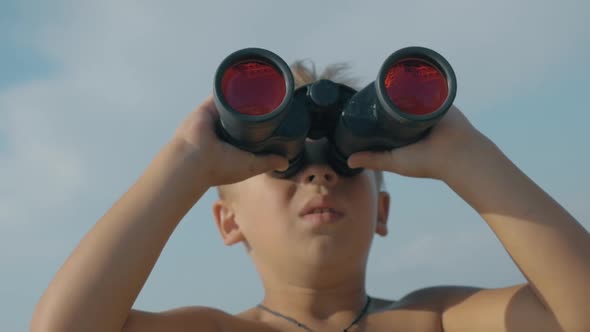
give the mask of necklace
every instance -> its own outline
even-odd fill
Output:
[[[309,332],[313,332],[313,330],[304,324],[291,317],[282,314],[278,312],[272,310],[262,304],[258,304],[257,307],[270,313],[271,314],[284,319],[296,325],[300,328],[304,330]],[[370,304],[372,300],[371,296],[367,296],[366,302],[362,310],[352,322],[347,327],[343,329],[343,332],[348,332],[348,328],[349,329],[360,321],[365,315]]]

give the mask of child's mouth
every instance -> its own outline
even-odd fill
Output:
[[[338,209],[336,204],[329,196],[317,196],[310,199],[301,210],[299,216],[308,223],[315,226],[325,225],[334,223],[343,217],[344,213],[339,209]]]
[[[333,223],[342,217],[342,213],[339,212],[331,208],[316,208],[303,215],[303,219],[318,225],[325,224]]]

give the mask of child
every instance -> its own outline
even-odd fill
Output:
[[[279,180],[267,172],[287,167],[288,163],[283,157],[252,155],[219,140],[213,130],[217,114],[212,98],[207,98],[179,127],[171,140],[158,154],[141,177],[101,219],[83,239],[56,275],[37,305],[31,324],[31,331],[120,331],[133,332],[180,331],[223,332],[332,331],[590,331],[590,238],[588,232],[571,216],[528,178],[486,137],[474,128],[457,108],[453,107],[427,137],[414,144],[391,151],[356,153],[348,159],[349,166],[366,168],[354,177],[341,177],[325,162],[322,151],[326,141],[308,141],[305,149],[311,163],[292,178]],[[386,236],[390,196],[381,189],[381,170],[408,176],[437,179],[449,186],[479,213],[498,237],[528,281],[524,284],[498,289],[485,289],[462,287],[435,287],[418,290],[396,301],[369,296],[365,290],[366,263],[374,233]],[[220,198],[213,206],[215,221],[226,245],[244,243],[261,277],[265,292],[261,304],[236,315],[205,307],[189,307],[154,313],[130,309],[169,237],[182,218],[208,189],[218,186]],[[315,73],[299,62],[291,67],[299,86],[316,80]],[[335,80],[341,71],[331,66],[326,78]]]

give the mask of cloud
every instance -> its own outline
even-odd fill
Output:
[[[450,60],[460,77],[460,100],[483,108],[493,100],[507,98],[514,93],[515,87],[533,86],[555,66],[561,64],[578,51],[586,20],[577,4],[566,2],[558,4],[518,3],[504,1],[482,4],[465,1],[439,3],[408,2],[402,6],[389,2],[362,3],[351,1],[315,4],[314,11],[301,4],[289,6],[261,0],[253,11],[252,4],[220,1],[203,6],[197,2],[174,5],[153,1],[127,2],[109,0],[90,3],[60,1],[41,7],[32,17],[33,22],[17,24],[28,44],[53,61],[57,70],[51,79],[28,82],[0,92],[0,134],[5,140],[1,157],[0,224],[39,223],[47,208],[58,211],[79,200],[81,194],[91,197],[107,192],[112,197],[125,190],[169,136],[180,121],[211,89],[213,73],[218,63],[230,52],[245,46],[263,46],[277,52],[288,61],[304,57],[315,58],[320,66],[340,60],[353,60],[353,69],[369,81],[375,76],[378,65],[389,52],[406,45],[424,45],[438,50]],[[415,262],[421,262],[418,248],[428,247],[443,250],[435,234],[405,249]],[[569,24],[546,24],[548,18]],[[446,250],[462,251],[457,246]]]
[[[497,243],[494,243],[492,234],[481,231],[475,231],[455,230],[455,232],[446,232],[424,233],[418,234],[410,241],[406,245],[392,249],[387,253],[377,259],[377,266],[382,267],[377,270],[381,273],[396,273],[402,270],[427,267],[432,268],[439,268],[460,265],[474,259],[480,253],[498,248]]]
[[[452,63],[459,80],[458,101],[469,110],[491,110],[495,102],[508,99],[521,89],[535,90],[537,83],[589,54],[587,42],[588,3],[579,1],[551,2],[515,2],[507,0],[483,3],[464,0],[438,3],[377,1],[373,2],[347,1],[322,2],[232,1],[197,2],[121,1],[112,0],[85,2],[59,0],[45,3],[19,2],[21,20],[6,31],[17,41],[52,65],[51,75],[42,80],[20,82],[0,91],[0,188],[0,232],[2,248],[1,264],[11,266],[23,265],[22,257],[30,258],[26,263],[35,265],[46,258],[61,261],[80,237],[141,172],[188,112],[211,91],[213,74],[220,61],[231,52],[247,46],[267,47],[289,62],[301,58],[312,58],[321,67],[333,62],[351,61],[354,74],[364,78],[366,83],[374,79],[385,56],[404,45],[423,45],[439,51]],[[415,233],[413,241],[388,247],[378,243],[372,262],[371,278],[381,290],[394,278],[401,278],[400,287],[405,290],[433,280],[457,283],[479,280],[489,283],[518,281],[518,272],[491,233],[483,230],[456,230]],[[208,283],[218,279],[213,273],[203,279],[198,267],[191,269],[169,258],[170,281],[183,272],[201,279],[193,285],[195,294],[210,294],[199,299],[204,303],[215,303],[218,296]],[[202,204],[192,210],[192,219],[210,219],[210,207]],[[584,200],[574,206],[581,219],[589,215]],[[44,281],[51,279],[48,270],[38,271]],[[494,273],[481,272],[490,265],[494,267]],[[218,238],[214,230],[202,236]],[[158,301],[158,293],[145,303]],[[229,258],[224,263],[230,266],[236,262]],[[208,243],[198,242],[199,250]],[[182,241],[193,243],[187,235]],[[228,309],[239,310],[230,303]]]
[[[589,4],[579,1],[568,1],[557,3],[551,1],[531,2],[527,1],[515,2],[507,0],[481,3],[466,0],[437,2],[421,1],[399,3],[382,1],[366,2],[351,2],[334,9],[333,15],[326,15],[323,23],[313,30],[313,37],[299,42],[295,52],[304,56],[308,50],[326,62],[334,58],[345,60],[351,59],[367,81],[374,79],[381,64],[387,55],[401,47],[418,45],[431,48],[441,53],[452,65],[457,75],[458,83],[457,101],[469,111],[491,110],[488,106],[499,100],[505,100],[528,89],[534,90],[546,77],[560,74],[560,70],[572,60],[581,62],[590,52],[589,48],[580,46],[585,44],[588,15],[581,15],[582,12],[590,12]],[[326,53],[326,44],[331,46]]]
[[[55,125],[58,121],[44,105],[50,104],[53,97],[52,91],[56,90],[52,81],[37,81],[4,93],[0,97],[0,109],[9,110],[0,114],[0,129],[5,137],[4,150],[0,158],[0,178],[0,228],[9,224],[20,224],[28,222],[39,222],[47,209],[59,209],[67,207],[68,203],[81,188],[84,183],[84,163],[73,148],[71,143],[54,131]]]
[[[522,283],[526,281],[505,250],[490,230],[464,230],[456,228],[443,232],[433,232],[417,234],[409,234],[413,239],[406,244],[390,245],[386,247],[380,245],[370,261],[367,279],[369,292],[383,297],[397,299],[414,290],[430,286],[447,285],[459,285],[496,288]]]

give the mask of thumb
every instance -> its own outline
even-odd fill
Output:
[[[348,166],[352,168],[365,168],[392,172],[407,176],[423,176],[420,169],[424,166],[422,160],[424,156],[418,145],[412,144],[405,147],[382,151],[364,151],[355,153],[350,156],[348,160]]]
[[[384,151],[365,151],[354,153],[349,156],[347,163],[350,168],[364,168],[380,170],[390,170],[394,161],[393,155],[395,150],[386,150]]]
[[[255,175],[275,170],[285,171],[289,166],[289,161],[285,157],[278,155],[271,154],[267,155],[261,155],[251,154],[250,163],[247,168],[252,175]]]

